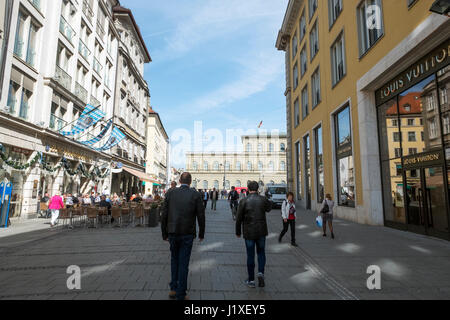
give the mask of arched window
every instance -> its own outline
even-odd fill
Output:
[[[225,164],[225,169],[226,171],[230,171],[231,167],[229,162],[227,161]]]
[[[241,181],[239,180],[237,180],[235,184],[235,186],[239,188],[240,186],[241,188]]]
[[[217,191],[219,188],[219,182],[220,181],[216,180],[214,182],[214,189],[215,187]]]
[[[264,167],[262,162],[260,160],[258,163],[258,170],[261,171],[262,171]]]
[[[280,166],[280,171],[285,171],[286,169],[286,165],[285,161],[281,161]]]
[[[216,160],[213,165],[213,170],[215,171],[219,171],[219,164]]]
[[[225,185],[225,189],[228,190],[230,189],[230,181],[228,180],[226,180]]]
[[[208,181],[204,180],[203,183],[203,190],[207,190],[208,188]]]
[[[272,184],[272,185],[276,183],[272,180],[268,183],[271,184]]]
[[[282,179],[281,184],[285,184],[287,183],[283,180]]]
[[[208,171],[209,169],[208,164],[209,163],[205,161],[203,167],[204,171]]]
[[[193,163],[193,170],[196,171],[198,170],[198,164],[195,160]]]
[[[258,145],[258,150],[257,148],[258,152],[263,152],[263,146],[260,142]]]
[[[246,152],[251,152],[252,150],[252,148],[251,143],[247,143],[246,148]]]
[[[247,164],[247,170],[250,171],[252,170],[252,163],[249,161]]]
[[[274,165],[273,161],[270,161],[269,164],[269,171],[274,171]]]
[[[286,150],[285,145],[284,143],[281,143],[280,147],[280,151],[283,152],[287,151]]]
[[[274,152],[274,145],[275,144],[271,143],[269,145],[269,152]]]
[[[236,169],[237,171],[241,171],[241,163],[242,162],[238,161],[236,163]]]

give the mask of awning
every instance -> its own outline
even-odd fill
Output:
[[[152,183],[156,183],[158,182],[153,179],[151,179],[149,175],[143,172],[133,169],[124,166],[123,169],[124,170],[133,175],[137,177],[142,181],[144,181]]]
[[[153,183],[153,186],[161,186],[161,184],[155,183]]]

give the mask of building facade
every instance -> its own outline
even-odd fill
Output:
[[[112,192],[129,194],[144,193],[143,181],[149,180],[145,173],[146,151],[146,133],[148,113],[147,108],[150,102],[150,97],[148,85],[144,79],[144,64],[151,62],[151,58],[131,10],[119,6],[113,7],[115,25],[119,33],[118,60],[118,69],[115,81],[117,89],[114,99],[114,125],[120,128],[126,137],[121,144],[113,149],[113,161],[121,164],[120,172],[113,173]]]
[[[145,184],[146,194],[154,195],[160,191],[164,190],[169,184],[168,178],[169,176],[169,138],[158,113],[154,111],[152,107],[150,107],[147,125],[147,155],[146,172],[156,182],[150,182]]]
[[[290,0],[275,47],[285,52],[286,68],[286,101],[288,125],[288,187],[295,192],[299,203],[304,208],[317,210],[326,193],[331,193],[337,204],[336,213],[339,217],[365,224],[384,225],[445,238],[449,238],[449,174],[450,154],[448,112],[448,79],[450,56],[450,18],[430,12],[433,0],[400,1],[378,0],[326,0]]]
[[[255,181],[259,182],[261,188],[269,184],[286,184],[286,135],[250,135],[242,137],[242,143],[244,152],[236,153],[198,153],[190,152],[186,154],[186,170],[192,174],[193,180],[193,187],[200,189],[205,189],[230,190],[231,186],[240,187],[247,187],[248,181]]]

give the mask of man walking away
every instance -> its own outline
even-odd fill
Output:
[[[211,210],[212,210],[216,211],[216,207],[217,201],[219,198],[219,193],[214,187],[210,194],[211,204]]]
[[[322,204],[322,208],[320,212],[322,214],[323,222],[323,237],[327,237],[326,231],[326,227],[327,223],[328,223],[331,233],[331,238],[333,239],[335,238],[334,234],[333,225],[333,218],[334,202],[333,202],[330,194],[326,194],[325,200],[324,200]]]
[[[255,288],[255,245],[258,258],[258,279],[259,287],[265,287],[264,274],[266,260],[265,251],[265,246],[266,238],[268,234],[268,230],[266,218],[266,212],[271,212],[271,203],[264,197],[258,194],[259,184],[255,181],[253,181],[248,184],[249,196],[241,201],[239,205],[236,223],[236,235],[239,239],[241,236],[242,224],[243,226],[243,231],[247,252],[247,260],[248,278],[245,282],[248,287]]]
[[[198,192],[190,188],[192,178],[190,173],[186,172],[181,175],[180,180],[181,187],[167,193],[162,209],[161,226],[163,240],[170,242],[171,258],[171,279],[169,298],[180,300],[188,300],[186,293],[190,258],[194,239],[196,238],[196,219],[199,226],[199,240],[203,242],[205,231],[205,208],[202,203],[202,197]]]
[[[207,208],[207,204],[209,199],[209,195],[208,190],[205,189],[202,194],[204,207],[205,209]]]
[[[237,210],[239,198],[239,193],[236,191],[234,186],[232,186],[231,191],[228,195],[228,201],[230,202],[230,206],[232,213],[233,219],[236,220],[235,213]]]

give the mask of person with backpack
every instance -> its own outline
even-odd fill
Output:
[[[333,239],[335,238],[333,230],[333,226],[332,224],[333,218],[334,202],[333,202],[330,194],[326,194],[326,196],[322,204],[322,208],[320,212],[321,215],[322,213],[323,226],[322,224],[323,230],[323,237],[327,237],[326,229],[326,225],[328,221],[328,223],[331,233],[331,238]]]
[[[287,199],[283,201],[281,212],[283,221],[283,229],[279,237],[279,243],[281,243],[284,236],[287,233],[289,226],[291,230],[291,246],[297,247],[298,245],[296,244],[295,237],[296,215],[296,211],[294,199],[294,195],[291,191],[287,195]]]

